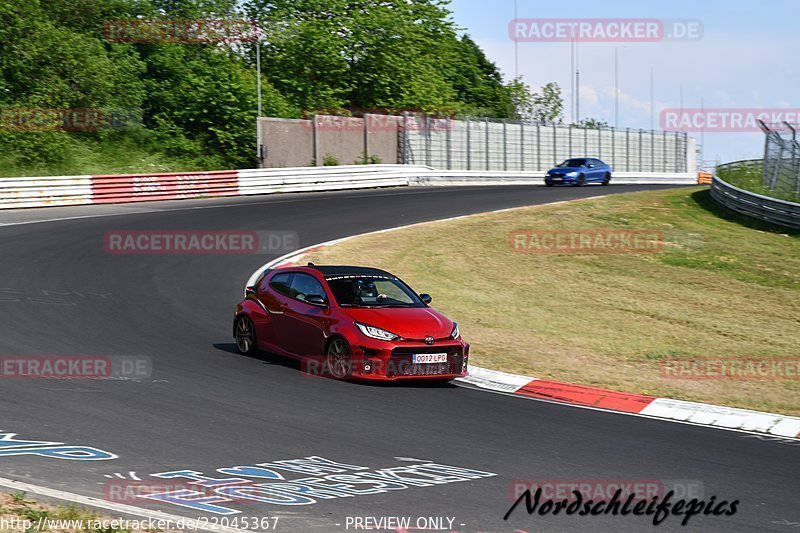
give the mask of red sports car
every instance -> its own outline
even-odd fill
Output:
[[[447,381],[467,374],[469,346],[460,336],[458,325],[429,306],[431,299],[427,294],[417,294],[404,282],[388,272],[373,268],[345,266],[316,266],[310,263],[305,267],[284,267],[265,271],[253,286],[247,287],[245,299],[236,306],[233,331],[238,351],[250,356],[262,350],[302,360],[308,372],[325,373],[336,378],[361,378],[375,380],[420,379]]]

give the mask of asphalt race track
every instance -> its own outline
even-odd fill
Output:
[[[110,230],[289,230],[298,232],[303,246],[352,234],[416,222],[503,208],[643,189],[638,186],[560,188],[508,187],[423,188],[320,193],[95,207],[58,208],[0,213],[0,223],[36,222],[0,226],[0,356],[55,355],[146,355],[153,361],[153,377],[141,380],[79,380],[0,379],[2,430],[17,434],[15,438],[93,447],[118,455],[114,460],[69,460],[31,455],[4,455],[0,439],[0,476],[102,499],[114,473],[154,480],[149,474],[190,469],[215,478],[240,477],[216,469],[316,456],[366,468],[348,474],[419,465],[427,461],[496,475],[434,484],[353,497],[316,497],[316,504],[292,506],[236,501],[218,505],[240,510],[243,517],[281,517],[276,531],[346,531],[348,517],[450,517],[455,531],[643,531],[653,528],[651,517],[527,516],[523,504],[505,521],[515,483],[536,480],[678,480],[702,490],[704,499],[741,501],[734,516],[696,516],[683,528],[678,517],[667,517],[658,531],[800,531],[800,448],[790,441],[771,441],[751,435],[521,399],[457,386],[372,386],[307,376],[295,363],[268,356],[258,359],[237,355],[231,337],[232,312],[249,275],[272,257],[265,255],[113,255],[104,252],[103,235]],[[182,506],[137,501],[135,505],[186,516],[210,516]],[[288,481],[313,475],[281,470]],[[437,301],[437,287],[418,287]]]

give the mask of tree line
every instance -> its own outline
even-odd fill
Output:
[[[506,82],[496,65],[489,60],[479,46],[453,22],[445,0],[88,0],[0,0],[0,112],[23,109],[101,109],[114,120],[112,126],[76,132],[54,131],[20,131],[7,119],[0,126],[0,166],[51,165],[55,168],[103,146],[125,146],[144,155],[156,151],[182,167],[231,168],[252,166],[254,160],[256,105],[256,44],[253,39],[191,40],[156,32],[151,39],[119,39],[127,30],[112,26],[157,21],[252,21],[257,28],[261,54],[263,115],[296,119],[315,112],[348,113],[351,109],[415,110],[428,113],[558,121],[561,115],[560,90],[553,83],[536,95],[519,79]],[[125,157],[126,150],[111,151],[112,157]]]

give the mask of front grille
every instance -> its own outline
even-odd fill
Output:
[[[412,348],[394,348],[387,371],[387,377],[402,376],[425,376],[455,374],[460,373],[463,361],[463,356],[460,346],[428,346]],[[448,360],[444,363],[438,363],[416,364],[412,363],[412,355],[425,353],[448,353]]]

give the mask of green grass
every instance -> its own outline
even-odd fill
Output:
[[[25,533],[39,531],[38,526],[41,518],[42,525],[51,524],[56,521],[70,521],[74,524],[81,520],[84,528],[60,529],[54,530],[44,526],[41,531],[78,532],[89,531],[93,533],[131,533],[130,529],[115,527],[110,527],[98,529],[90,528],[96,520],[103,518],[98,512],[73,505],[57,505],[45,504],[26,499],[25,492],[17,492],[10,494],[0,493],[0,516],[7,519],[15,516],[34,523]]]
[[[772,191],[767,187],[763,186],[762,167],[760,163],[756,164],[744,164],[728,166],[719,168],[717,173],[720,178],[733,186],[765,196],[773,198],[795,202],[799,202],[800,198],[792,192],[776,191]]]
[[[800,379],[747,381],[737,380],[688,381],[661,376],[661,361],[697,358],[798,357],[800,330],[800,233],[746,219],[717,206],[705,187],[634,193],[559,205],[532,207],[419,226],[386,234],[358,238],[312,254],[308,259],[320,263],[368,263],[398,273],[420,291],[433,293],[435,306],[459,322],[466,339],[473,345],[473,364],[517,373],[626,391],[800,415]],[[666,235],[661,253],[573,254],[565,255],[512,252],[508,234],[519,229],[613,229],[654,229]]]
[[[76,134],[49,132],[0,136],[0,178],[8,177],[67,175],[92,175],[107,174],[172,172],[228,169],[218,157],[202,153],[197,144],[185,143],[184,155],[174,155],[181,150],[172,150],[164,145],[153,133],[143,130],[135,130],[98,135],[90,134]]]

